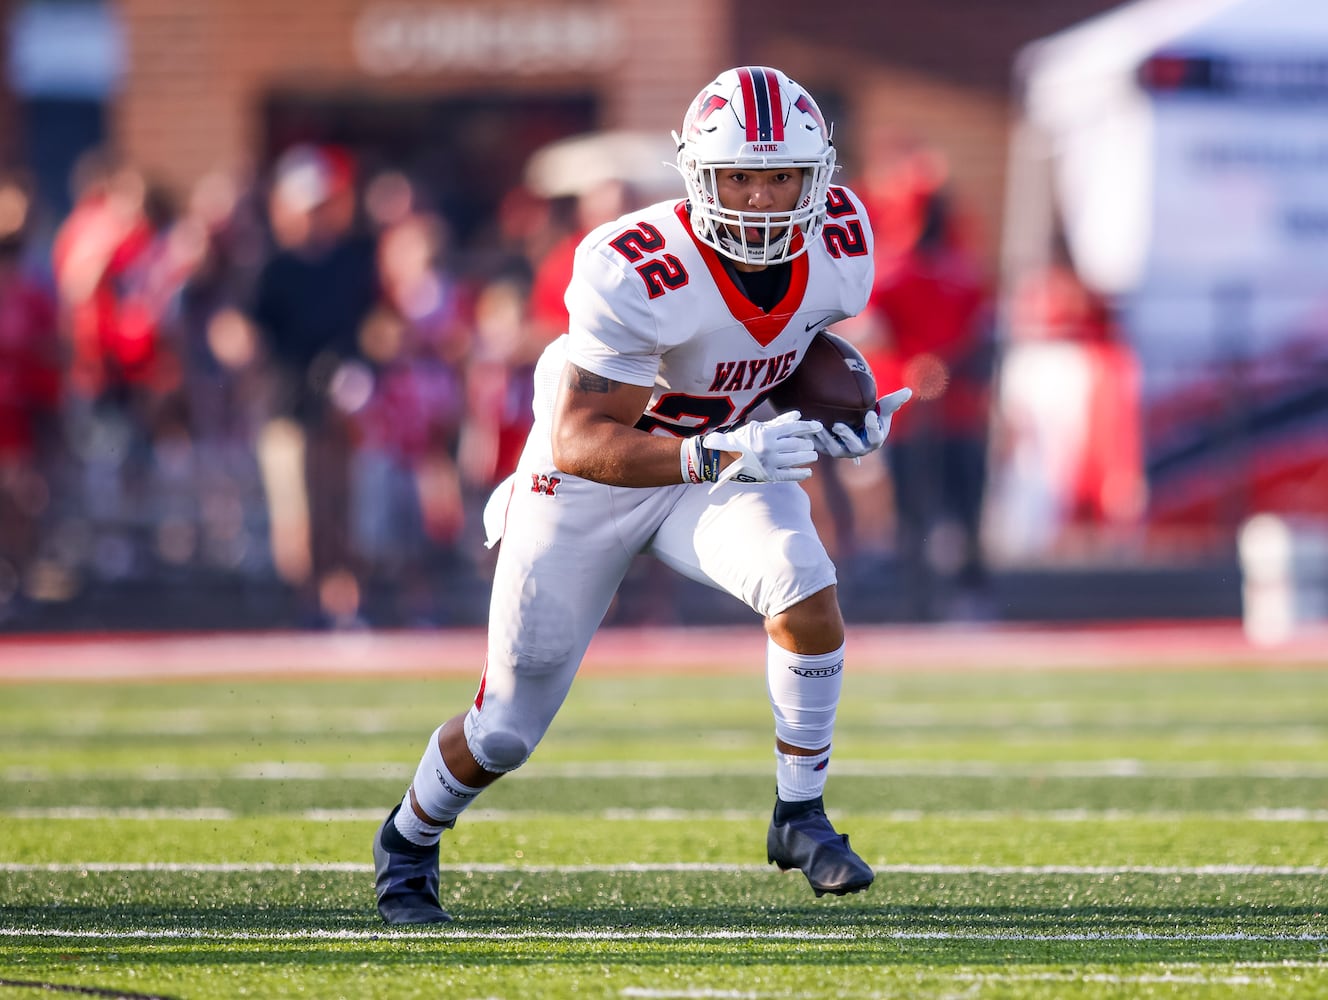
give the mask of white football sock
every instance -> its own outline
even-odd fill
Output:
[[[423,846],[437,843],[443,830],[451,826],[456,817],[473,802],[482,790],[468,786],[456,779],[445,763],[438,745],[440,727],[429,739],[410,789],[406,794],[395,819],[395,824],[399,832],[410,841]],[[422,820],[411,807],[410,794],[412,790],[420,808],[432,819],[439,821],[437,825]]]
[[[777,762],[776,773],[779,798],[785,801],[805,801],[821,795],[825,786],[838,702],[841,693],[845,646],[826,654],[808,656],[789,652],[770,640],[767,650],[767,676],[768,692],[774,715],[776,737],[787,745],[812,750],[827,748],[824,752],[805,757],[776,751]]]
[[[830,751],[808,756],[783,753],[776,748],[776,774],[778,799],[785,802],[807,801],[822,796],[827,779]]]
[[[408,789],[396,814],[393,821],[395,827],[405,839],[419,846],[431,846],[438,843],[446,827],[429,823],[419,818],[412,807],[410,790]]]

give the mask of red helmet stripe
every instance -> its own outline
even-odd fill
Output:
[[[746,138],[748,142],[754,142],[759,140],[759,116],[756,80],[751,70],[747,68],[740,68],[738,74],[742,91],[743,105],[746,121]]]
[[[784,138],[783,113],[777,74],[772,70],[760,67],[746,67],[738,69],[746,117],[746,138],[748,142],[782,142]]]
[[[775,72],[770,69],[765,69],[764,74],[769,100],[769,110],[771,126],[771,140],[777,142],[784,142],[784,116],[781,103],[779,82]]]

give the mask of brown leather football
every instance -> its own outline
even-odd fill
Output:
[[[846,339],[823,329],[814,336],[803,358],[790,376],[772,390],[766,397],[778,412],[799,410],[803,418],[818,420],[828,428],[839,421],[860,432],[863,428],[866,414],[875,408],[878,396],[875,379],[863,355]]]

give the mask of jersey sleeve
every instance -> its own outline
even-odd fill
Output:
[[[660,364],[660,342],[657,316],[650,306],[640,277],[619,262],[617,253],[602,240],[596,241],[593,233],[577,251],[572,277],[565,299],[569,314],[568,360],[579,367],[617,382],[640,386],[653,386]]]

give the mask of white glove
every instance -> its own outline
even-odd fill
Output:
[[[889,431],[893,413],[912,397],[912,389],[904,387],[878,400],[875,410],[868,413],[865,420],[864,431],[860,434],[841,421],[830,428],[823,428],[814,438],[816,451],[834,458],[853,458],[855,461],[880,448],[885,441]]]
[[[783,413],[769,421],[752,422],[730,431],[706,433],[701,443],[705,448],[739,453],[739,457],[722,472],[716,483],[732,480],[752,483],[805,480],[813,474],[808,466],[818,458],[812,438],[823,429],[819,421],[804,421],[797,410]]]

